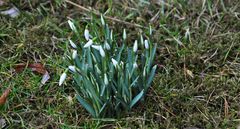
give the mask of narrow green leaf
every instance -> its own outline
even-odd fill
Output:
[[[97,115],[93,108],[91,108],[93,107],[89,105],[91,104],[89,104],[79,95],[75,96],[77,97],[77,99],[86,110],[94,117],[98,116]]]
[[[134,97],[135,98],[131,101],[130,105],[130,109],[141,99],[144,93],[144,90],[142,90],[138,95]]]
[[[147,87],[149,87],[154,77],[156,69],[157,69],[157,65],[155,65],[152,69],[148,79],[147,82]]]

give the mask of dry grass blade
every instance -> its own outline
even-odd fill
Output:
[[[127,22],[119,19],[107,16],[104,16],[104,18],[110,20],[120,23],[127,25],[133,26],[136,27],[143,28],[147,29],[147,27],[145,27],[139,24]],[[100,16],[101,14],[93,10],[88,9],[80,5],[69,0],[66,0],[66,2],[77,7],[82,10],[87,12],[91,12],[95,14],[96,15]]]

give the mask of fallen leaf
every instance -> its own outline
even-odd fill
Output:
[[[0,105],[4,105],[10,92],[10,88],[7,88],[3,93],[1,97],[0,98]]]
[[[32,63],[34,64],[30,64],[29,63],[28,68],[31,68],[31,70],[39,73],[44,74],[46,73],[46,69],[44,67],[41,63]]]
[[[33,72],[39,73],[43,75],[41,82],[43,84],[45,84],[50,78],[48,71],[46,70],[44,66],[40,63],[35,63],[29,64],[19,63],[21,64],[17,64],[14,69],[16,69],[14,70],[18,73],[22,71],[26,68],[30,68]]]

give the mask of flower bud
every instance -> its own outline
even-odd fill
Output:
[[[72,59],[75,59],[77,56],[77,50],[73,50],[72,57]]]
[[[68,69],[73,72],[74,72],[75,74],[76,70],[75,66],[68,66]]]
[[[133,50],[135,52],[137,52],[138,46],[137,40],[136,39],[134,43]]]
[[[149,49],[149,45],[148,40],[145,40],[144,42],[146,50],[147,49]]]
[[[69,42],[72,48],[77,49],[77,47],[75,43],[73,43],[73,41],[69,39]]]
[[[111,59],[114,66],[115,67],[117,67],[118,63],[115,59],[111,58],[113,59]]]
[[[90,39],[84,46],[84,48],[86,48],[90,47],[93,43],[92,39],[91,41]]]
[[[87,41],[90,39],[89,29],[88,31],[87,27],[84,31],[84,36]]]
[[[59,86],[61,86],[65,80],[67,76],[66,72],[65,71],[60,77],[59,84]]]
[[[99,51],[101,56],[104,57],[105,57],[105,53],[102,47],[101,45]]]
[[[74,24],[71,20],[68,20],[68,23],[71,29],[75,32],[77,32],[76,28]]]

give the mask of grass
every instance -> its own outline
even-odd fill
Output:
[[[21,11],[21,16],[15,19],[0,15],[0,81],[1,91],[10,86],[12,90],[7,102],[1,109],[1,119],[7,120],[7,128],[13,128],[17,127],[26,128],[140,128],[184,128],[188,127],[209,128],[236,128],[240,120],[239,111],[240,71],[240,59],[239,55],[240,51],[240,24],[239,15],[240,2],[237,0],[220,0],[212,2],[210,0],[196,1],[173,0],[166,2],[132,2],[126,1],[116,2],[109,0],[101,0],[97,2],[91,1],[82,1],[77,4],[86,7],[91,7],[99,12],[106,13],[107,16],[131,23],[135,23],[145,26],[151,25],[154,30],[154,42],[158,43],[157,57],[155,61],[159,66],[153,85],[147,95],[148,96],[144,104],[140,103],[130,114],[125,114],[126,118],[116,119],[93,120],[89,115],[76,100],[74,91],[70,85],[58,86],[58,79],[63,70],[62,65],[64,50],[64,41],[72,34],[66,22],[69,17],[77,20],[82,29],[91,18],[91,13],[81,11],[76,7],[67,3],[59,4],[55,2],[48,2],[12,1]],[[30,62],[42,62],[50,73],[51,79],[44,85],[40,85],[41,75],[33,73],[27,69],[20,73],[14,73],[14,64]],[[141,31],[147,32],[148,30],[114,21],[108,20],[115,32],[120,34],[123,28],[127,28],[128,32],[128,40],[133,41]],[[185,38],[188,27],[191,34]]]

